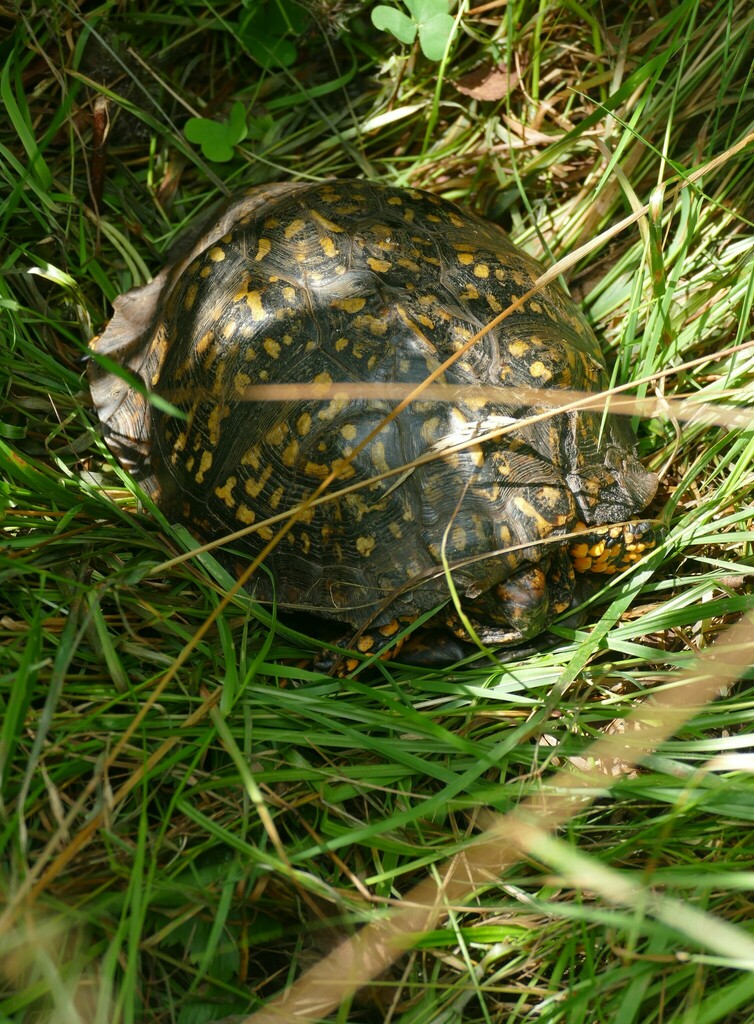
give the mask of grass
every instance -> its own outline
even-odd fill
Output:
[[[723,686],[729,654],[711,647],[733,627],[751,666],[753,464],[754,147],[754,36],[746,3],[598,4],[464,6],[443,60],[434,63],[371,26],[369,3],[347,2],[249,6],[249,12],[206,4],[102,4],[55,4],[5,13],[0,55],[0,318],[2,344],[0,626],[0,1022],[203,1022],[246,1019],[358,930],[378,927],[423,879],[442,879],[448,857],[472,858],[478,835],[572,767],[588,770],[599,736],[620,742],[622,721],[649,696],[672,697],[680,679],[720,666],[720,693],[631,769],[607,778],[554,835],[529,838],[516,856],[420,930],[398,962],[318,1019],[336,1022],[615,1024],[742,1024],[754,1020],[752,669],[736,667],[737,684]],[[361,176],[429,189],[495,219],[548,264],[593,243],[566,271],[568,285],[604,339],[617,384],[650,379],[635,390],[653,403],[636,422],[643,461],[663,476],[657,509],[669,527],[664,546],[593,602],[583,627],[558,626],[558,648],[502,664],[482,653],[444,671],[381,663],[373,674],[335,681],[311,667],[318,641],[236,594],[219,610],[229,582],[210,555],[184,558],[192,539],[147,504],[105,450],[90,403],[85,374],[86,341],[105,323],[116,295],[155,274],[175,237],[220,195],[259,181]],[[231,160],[215,162],[181,130],[189,117],[226,124]],[[289,66],[261,67],[259,45],[294,47]],[[231,119],[234,102],[246,111],[245,138]],[[648,203],[648,213],[611,235],[616,224]],[[479,67],[507,72],[480,85]]]

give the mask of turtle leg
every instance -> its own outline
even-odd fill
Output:
[[[637,561],[648,551],[655,547],[661,538],[661,531],[656,524],[648,520],[637,520],[603,527],[587,527],[580,523],[577,529],[584,527],[581,535],[570,543],[568,553],[577,573],[605,574],[614,574],[622,571]]]
[[[463,607],[480,639],[489,644],[506,645],[520,644],[543,633],[554,619],[600,587],[598,576],[619,573],[636,562],[657,544],[662,534],[657,525],[646,519],[600,527],[584,527],[577,539],[572,541],[568,547],[555,550],[539,563],[524,565],[516,572],[474,600],[463,602]],[[454,613],[448,625],[457,636],[462,635],[457,617]]]
[[[363,631],[358,636],[354,642],[352,634],[344,636],[341,640],[336,640],[337,645],[345,651],[323,650],[314,658],[314,667],[319,671],[342,678],[356,670],[365,658],[378,654],[381,660],[387,660],[397,657],[407,637],[395,638],[403,629],[412,622],[413,618],[404,616],[395,618],[387,622]],[[352,651],[354,655],[349,655],[348,651]]]
[[[638,520],[604,527],[585,527],[568,548],[556,549],[538,563],[525,564],[510,576],[476,598],[463,600],[463,610],[479,639],[484,643],[497,646],[513,646],[523,644],[545,632],[552,621],[586,596],[598,585],[594,576],[618,573],[637,561],[658,543],[662,533],[652,521]],[[353,650],[354,656],[324,650],[314,661],[319,670],[343,677],[355,670],[365,658],[377,653],[384,660],[396,658],[406,642],[406,663],[428,667],[447,665],[459,660],[469,652],[457,643],[468,643],[471,639],[453,607],[442,611],[419,633],[408,638],[394,639],[413,619],[400,617],[361,633],[355,642],[345,636],[341,646]],[[574,571],[580,576],[578,587]]]
[[[541,634],[553,619],[572,605],[574,586],[573,564],[565,551],[557,550],[538,563],[524,565],[509,577],[495,585],[475,599],[462,601],[463,610],[480,640],[486,643],[498,645],[519,644]],[[454,609],[446,616],[446,626],[457,636],[469,639]]]

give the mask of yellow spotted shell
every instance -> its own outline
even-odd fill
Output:
[[[426,192],[357,180],[259,186],[236,200],[151,283],[120,298],[110,325],[92,344],[91,390],[108,444],[168,516],[187,525],[204,541],[253,527],[231,545],[230,565],[242,566],[274,535],[277,525],[266,521],[300,506],[335,468],[339,477],[327,490],[337,495],[304,511],[249,584],[257,597],[359,625],[423,612],[448,597],[442,559],[450,563],[458,592],[474,598],[552,549],[537,543],[585,525],[619,523],[647,506],[656,482],[635,458],[631,433],[623,420],[596,412],[570,412],[527,425],[525,415],[548,407],[522,389],[599,391],[608,380],[597,339],[562,288],[550,283],[485,335],[440,376],[440,383],[463,386],[449,402],[432,396],[410,404],[360,451],[358,446],[396,406],[389,385],[419,383],[534,284],[542,268],[510,242],[502,230]],[[313,383],[385,384],[378,396],[316,398],[302,389]],[[278,400],[262,400],[256,388],[261,384],[300,385]],[[457,448],[495,425],[508,425],[503,435]],[[113,360],[138,378],[140,386],[111,370]]]

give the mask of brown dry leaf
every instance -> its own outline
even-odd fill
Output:
[[[516,70],[508,71],[500,67],[492,67],[488,65],[483,65],[465,75],[455,83],[458,91],[475,99],[488,101],[503,99],[518,83],[521,77]]]

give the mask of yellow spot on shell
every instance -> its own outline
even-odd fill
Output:
[[[469,455],[473,465],[477,468],[482,468],[484,465],[484,454],[481,446],[474,446],[467,449]]]
[[[306,225],[304,219],[298,218],[289,223],[284,230],[284,237],[287,239],[291,239],[302,230],[304,229]]]
[[[324,464],[307,461],[303,468],[303,472],[308,476],[322,480],[328,476],[330,471],[328,466]]]
[[[225,251],[222,247],[216,246],[209,251],[209,258],[214,262],[219,262],[223,261],[226,257]]]
[[[320,239],[320,246],[327,257],[334,258],[337,253],[337,249],[333,241],[330,237],[326,236],[321,238]]]
[[[529,371],[532,377],[545,381],[549,381],[552,377],[552,372],[546,367],[542,361],[538,360],[529,366]]]
[[[519,495],[513,498],[513,503],[525,516],[535,526],[538,536],[543,538],[547,536],[551,533],[553,527],[553,523],[544,518],[523,496]]]
[[[193,283],[187,288],[184,299],[184,308],[187,312],[191,310],[195,302],[198,291],[198,284]]]
[[[243,397],[246,389],[250,387],[252,383],[251,377],[241,371],[234,376],[233,387],[236,397]]]
[[[151,377],[151,384],[153,388],[158,384],[161,374],[162,366],[167,350],[167,335],[164,325],[161,326],[155,336],[150,354],[152,358],[156,357],[156,368]]]
[[[370,452],[373,465],[378,472],[383,473],[389,472],[390,468],[386,459],[385,446],[383,441],[377,439],[371,443]]]
[[[420,265],[416,261],[403,257],[399,257],[397,260],[398,265],[414,273],[419,273],[421,269]]]
[[[515,357],[522,357],[529,349],[529,342],[519,339],[509,343],[508,350],[511,355]]]
[[[357,430],[354,424],[346,424],[341,427],[340,432],[343,438],[348,441],[356,440]]]
[[[261,293],[255,290],[250,290],[245,295],[246,302],[251,314],[252,320],[257,321],[262,321],[265,317],[265,312],[262,304]]]
[[[342,233],[343,229],[340,225],[325,217],[316,210],[310,210],[310,217],[326,230],[335,233]]]
[[[473,254],[469,253],[462,253],[464,252],[458,254],[458,261],[463,265],[471,265],[474,261]]]
[[[196,474],[195,479],[197,483],[202,483],[204,479],[204,474],[208,471],[212,464],[213,457],[211,452],[205,450],[202,452],[199,469]]]
[[[368,314],[363,314],[356,317],[353,322],[355,327],[359,329],[365,329],[372,335],[380,337],[385,335],[388,329],[388,322]]]
[[[297,431],[301,436],[305,436],[310,431],[312,424],[312,420],[311,415],[307,412],[300,415],[296,423],[296,427]]]
[[[509,527],[505,524],[500,524],[498,527],[497,532],[501,548],[507,548],[511,543],[511,533]]]
[[[489,277],[489,266],[483,263],[479,263],[474,266],[473,271],[474,275],[478,278],[485,279]]]
[[[218,404],[213,407],[210,413],[207,421],[210,444],[215,447],[219,441],[222,421],[225,418],[230,414],[230,407],[226,404]]]
[[[560,490],[558,488],[550,486],[543,486],[537,491],[538,501],[544,504],[556,505],[560,498],[561,494]],[[602,543],[604,548],[604,540]]]
[[[357,537],[356,544],[357,551],[364,557],[368,557],[374,549],[376,545],[375,537],[370,536]]]
[[[459,526],[455,526],[451,533],[451,541],[455,548],[462,551],[467,546],[467,535],[465,529]]]
[[[271,249],[271,239],[264,237],[259,237],[257,251],[254,257],[255,261],[261,261],[268,255]]]
[[[282,454],[282,461],[284,465],[290,468],[293,467],[299,454],[300,448],[298,440],[294,438],[289,443],[284,450]]]
[[[254,445],[244,453],[241,459],[241,465],[250,465],[255,471],[258,470],[261,463],[261,450],[258,445]]]
[[[336,300],[332,303],[333,307],[349,313],[355,313],[360,311],[366,304],[366,299],[363,297],[352,297],[344,299]]]
[[[422,438],[428,445],[436,442],[438,437],[440,426],[440,421],[439,417],[435,416],[422,421],[420,431]]]
[[[284,441],[288,434],[288,427],[286,423],[277,423],[268,431],[265,438],[268,443],[278,448]]]
[[[275,340],[271,338],[265,338],[263,344],[264,349],[271,358],[277,359],[280,354],[281,348],[279,343]]]
[[[247,525],[251,524],[255,521],[256,515],[254,511],[244,504],[241,504],[236,511],[236,517],[242,522]]]
[[[347,399],[332,399],[325,407],[320,409],[317,413],[317,418],[324,422],[329,422],[342,412],[348,404]]]
[[[237,478],[234,476],[230,476],[222,486],[215,489],[215,494],[220,500],[224,501],[228,508],[232,509],[235,506],[236,502],[232,494],[232,491],[237,482]]]
[[[244,487],[245,491],[249,497],[256,499],[262,491],[270,476],[273,468],[272,464],[268,464],[262,472],[258,479],[248,478],[245,482]]]
[[[334,459],[332,466],[332,470],[340,480],[344,481],[352,478],[356,475],[356,471],[351,463],[347,463],[345,459]]]
[[[378,259],[374,257],[369,257],[366,262],[370,268],[376,272],[385,273],[391,269],[391,264],[387,261]]]

